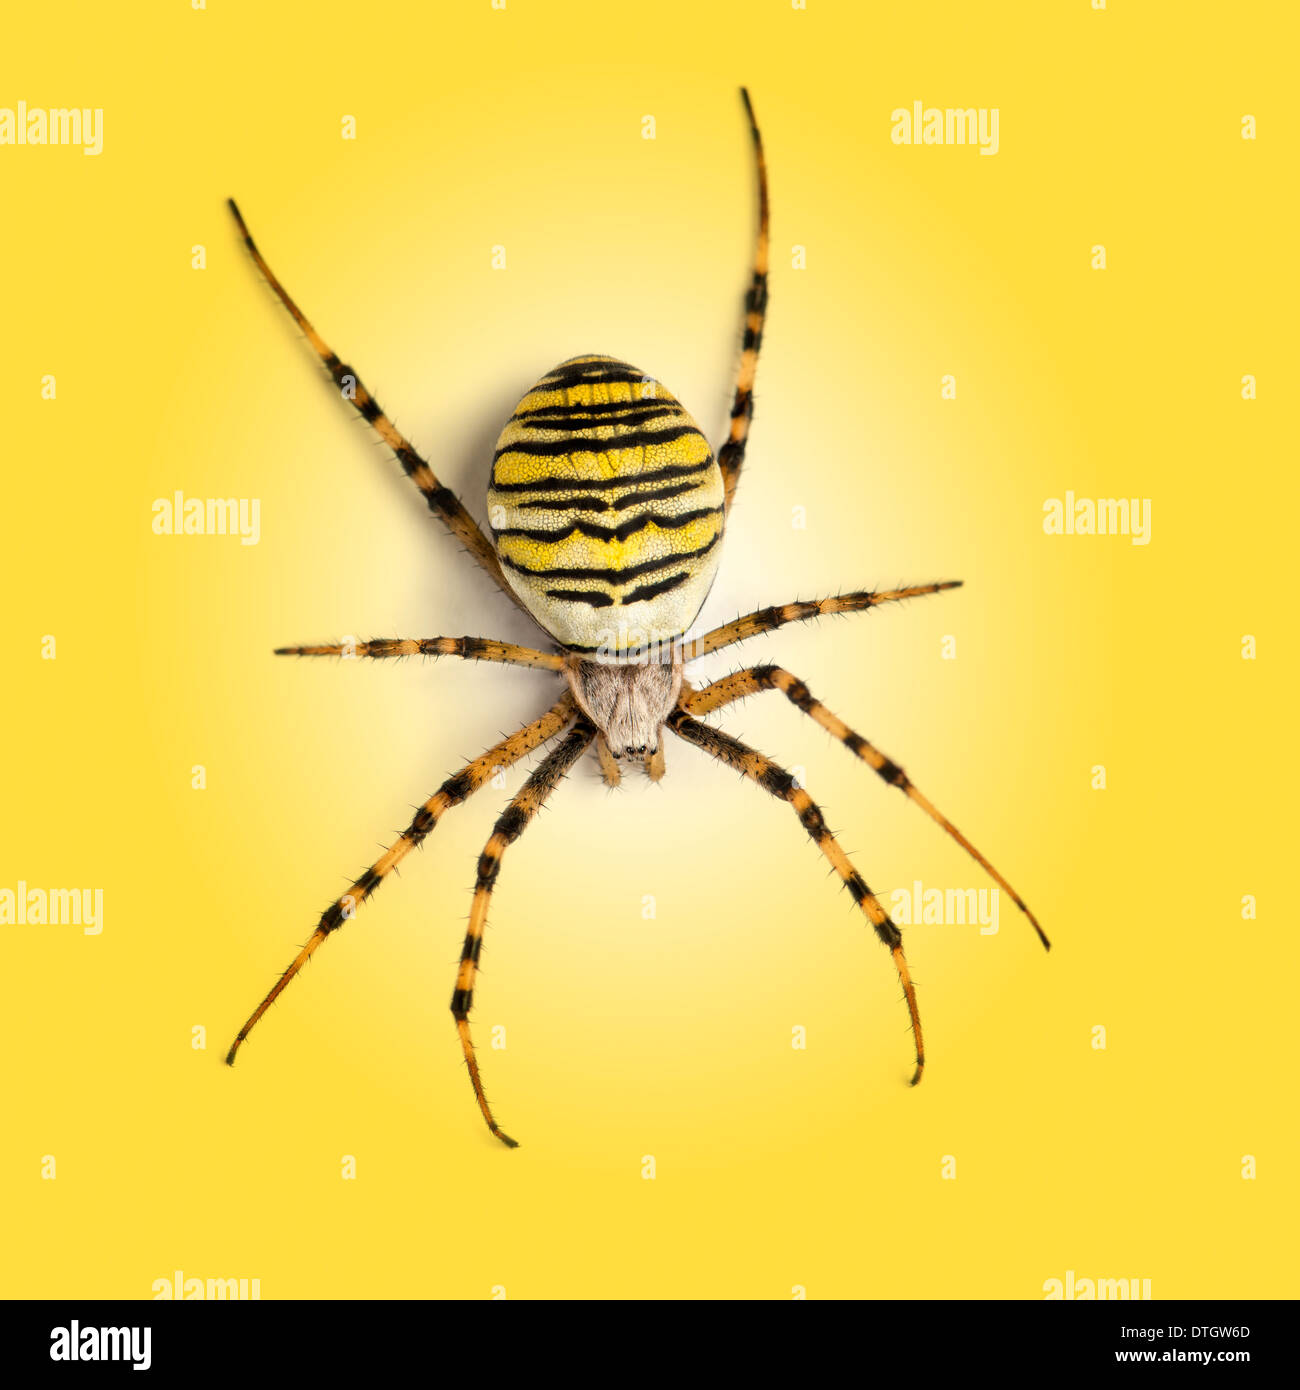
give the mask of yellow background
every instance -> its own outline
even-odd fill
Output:
[[[1295,307],[1293,22],[1286,4],[869,5],[535,3],[270,7],[213,0],[208,6],[22,8],[7,20],[0,104],[103,106],[105,150],[2,148],[6,776],[0,886],[102,886],[106,929],[1,928],[3,1293],[145,1297],[169,1274],[260,1277],[263,1296],[631,1297],[1039,1297],[1051,1277],[1150,1277],[1155,1297],[1296,1295],[1286,1226],[1295,1220],[1294,919],[1284,896],[1292,791]],[[519,1151],[495,1145],[475,1112],[447,1008],[477,854],[507,793],[491,788],[456,813],[296,981],[229,1071],[227,1042],[330,901],[448,773],[554,698],[552,676],[479,664],[286,662],[273,645],[367,634],[537,637],[441,531],[393,461],[342,403],[237,243],[222,200],[236,194],[268,259],[329,340],[480,518],[492,439],[522,391],[565,356],[607,351],[660,376],[717,439],[725,425],[754,219],[739,83],[751,86],[771,164],[774,270],[752,445],[706,620],[843,588],[960,576],[962,591],[775,635],[700,663],[699,676],[778,660],[901,764],[1026,894],[1056,942],[1048,957],[1005,900],[996,937],[956,925],[907,929],[932,1067],[911,1092],[906,1018],[890,962],[785,807],[674,741],[666,782],[607,792],[587,760],[504,863],[474,1013],[490,1094]],[[720,718],[806,779],[873,888],[987,885],[955,845],[776,694]],[[892,146],[890,111],[913,103],[999,108],[1001,152]],[[173,494],[261,498],[261,544],[151,534],[151,504]],[[1153,542],[1043,535],[1042,501],[1065,494],[1152,498]]]

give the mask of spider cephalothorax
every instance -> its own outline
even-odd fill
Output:
[[[894,959],[907,1002],[915,1047],[914,1085],[922,1077],[924,1054],[920,1017],[899,931],[829,830],[818,806],[790,773],[723,731],[700,722],[700,717],[763,690],[777,690],[943,827],[1007,892],[1048,945],[1034,915],[983,855],[929,802],[898,765],[834,715],[790,672],[774,664],[749,667],[695,689],[683,676],[685,662],[790,623],[958,587],[955,580],[884,591],[864,590],[762,609],[693,638],[688,635],[718,569],[725,524],[743,463],[767,301],[768,199],[763,148],[747,93],[742,92],[756,156],[759,198],[758,238],[745,311],[742,353],[727,436],[716,457],[695,421],[660,383],[615,358],[593,355],[570,359],[542,377],[522,399],[497,442],[488,494],[490,539],[382,411],[358,378],[328,347],[270,271],[232,200],[231,210],[253,258],[347,398],[389,445],[434,512],[511,599],[534,618],[555,644],[549,650],[475,637],[376,640],[347,646],[349,656],[449,655],[553,672],[566,686],[551,708],[462,768],[421,805],[401,837],[325,910],[308,942],[239,1032],[227,1056],[228,1063],[266,1010],[326,937],[343,925],[410,851],[422,844],[446,812],[464,801],[495,775],[564,733],[499,817],[482,853],[451,1006],[478,1104],[491,1132],[510,1147],[485,1098],[468,1023],[488,906],[505,851],[584,752],[594,744],[607,783],[618,784],[622,760],[640,760],[654,779],[664,776],[663,732],[669,730],[789,804]],[[281,654],[342,655],[338,644],[279,648]]]
[[[682,664],[679,658],[670,662],[646,659],[622,663],[574,658],[565,663],[564,674],[579,710],[591,721],[615,758],[652,758],[658,754],[662,729],[677,703],[682,685]]]

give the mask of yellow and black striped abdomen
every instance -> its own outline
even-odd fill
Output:
[[[694,621],[717,571],[723,531],[723,480],[709,444],[690,415],[662,385],[622,361],[595,355],[571,359],[543,377],[520,402],[497,442],[488,497],[489,520],[505,577],[539,623],[565,647],[622,657],[682,635]]]

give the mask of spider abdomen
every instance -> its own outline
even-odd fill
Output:
[[[488,494],[489,519],[505,578],[537,621],[566,648],[620,657],[668,644],[693,623],[717,571],[723,530],[724,480],[707,440],[678,400],[657,381],[616,358],[592,355],[568,360],[542,378],[520,402],[497,442]]]

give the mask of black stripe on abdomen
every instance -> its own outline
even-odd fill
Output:
[[[635,430],[611,437],[590,439],[568,436],[555,440],[531,439],[511,442],[498,448],[493,457],[494,464],[503,456],[513,454],[526,458],[555,457],[573,454],[599,454],[623,451],[671,443],[684,437],[699,434],[693,425],[684,425],[659,430]]]
[[[533,492],[546,493],[611,491],[621,489],[635,489],[648,482],[673,481],[684,479],[716,467],[715,461],[710,457],[698,463],[683,465],[671,465],[625,476],[602,479],[560,478],[546,478],[523,482],[503,483],[493,478],[490,484],[492,490],[502,493],[516,493]]]
[[[709,552],[721,540],[720,532],[704,545],[694,550],[672,554],[623,569],[566,567],[531,569],[505,556],[500,556],[502,564],[518,573],[537,579],[568,579],[600,581],[615,587],[646,574],[701,557]]]
[[[678,529],[711,515],[720,515],[723,507],[717,506],[666,516],[650,513],[640,513],[625,520],[615,526],[603,526],[597,523],[576,519],[564,530],[517,528],[500,529],[496,533],[498,537],[521,537],[541,542],[554,543],[578,534],[602,541],[623,541],[652,524],[663,530]]]
[[[520,510],[554,511],[617,512],[626,510],[632,506],[653,501],[668,500],[696,490],[700,487],[700,483],[688,482],[640,492],[635,490],[616,500],[587,501],[568,498],[522,499],[513,504]]]

